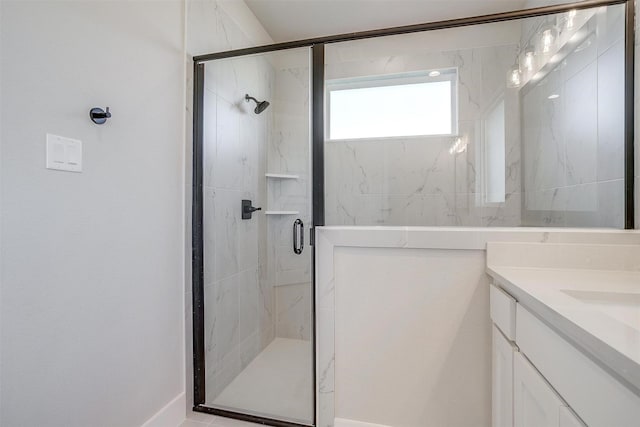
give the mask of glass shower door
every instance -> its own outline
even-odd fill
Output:
[[[306,425],[314,423],[312,284],[312,252],[308,246],[311,221],[310,136],[310,52],[308,48],[208,61],[205,65],[203,109],[203,204],[205,361],[205,405],[220,413],[242,414]]]

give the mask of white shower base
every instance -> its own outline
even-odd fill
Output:
[[[312,352],[311,341],[281,338],[276,338],[226,387],[211,404],[216,408],[248,413],[256,415],[287,420],[307,424],[311,422],[313,415]]]

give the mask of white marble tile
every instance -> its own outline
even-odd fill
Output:
[[[480,55],[473,49],[445,52],[442,54],[450,59],[450,66],[457,67],[458,71],[458,115],[460,120],[474,120],[480,115],[481,111],[483,81],[482,80],[482,64],[480,60]]]
[[[520,193],[510,193],[505,195],[505,202],[497,205],[482,207],[482,218],[481,225],[488,227],[496,226],[511,227],[517,227],[521,225],[521,211],[522,201]],[[471,226],[475,224],[467,224]]]
[[[215,235],[216,231],[215,196],[215,191],[213,188],[205,187],[203,193],[203,255],[204,285],[212,284],[215,280],[216,246],[216,240]]]
[[[217,149],[217,97],[214,92],[205,89],[204,93],[203,130],[204,134],[203,141],[203,167],[204,177],[203,175],[204,186],[213,188],[215,185],[213,173]]]
[[[620,202],[624,199],[624,180],[616,180],[598,183],[597,191],[598,203],[598,218],[597,222],[598,226],[603,227],[624,228],[624,215],[625,217],[624,204]]]
[[[598,151],[597,155],[598,163],[597,171],[598,175],[598,181],[603,181],[624,178],[624,105],[623,101],[625,92],[624,83],[624,42],[620,40],[598,58]]]
[[[245,160],[245,154],[240,139],[239,131],[240,127],[240,113],[237,107],[218,96],[217,109],[217,126],[216,153],[213,165],[213,175],[216,188],[220,188],[236,190],[242,190],[243,176],[243,163]]]
[[[217,397],[222,392],[226,386],[230,384],[233,380],[241,371],[241,366],[238,348],[237,346],[219,362],[221,367],[220,370],[206,378],[207,401],[211,401]]]
[[[333,309],[320,309],[316,311],[317,330],[316,357],[316,392],[317,398],[316,405],[318,426],[328,427],[332,427],[335,414],[335,313]]]
[[[315,299],[316,311],[322,309],[334,310],[334,296],[333,273],[333,244],[329,238],[323,232],[318,229],[316,236],[316,248],[315,257],[316,266],[315,289]]]
[[[246,368],[255,358],[260,352],[262,348],[260,340],[260,332],[256,330],[239,344],[240,363],[241,369]]]
[[[325,178],[326,192],[358,194],[383,194],[385,163],[385,144],[379,141],[356,141],[350,142],[330,141],[325,144]]]
[[[258,275],[257,265],[256,267],[242,271],[238,276],[239,328],[239,342],[243,341],[253,334],[257,334],[259,326],[258,309],[259,298]]]
[[[590,28],[585,31],[591,31],[584,41],[581,42],[571,54],[564,59],[561,65],[563,77],[565,81],[569,79],[589,65],[596,61],[598,54],[597,45],[598,35],[594,28]]]
[[[308,282],[289,285],[280,285],[275,288],[276,296],[276,336],[280,338],[286,338],[306,340],[310,340],[312,335],[311,308],[311,300],[312,284]]]
[[[264,142],[259,140],[258,131],[260,124],[260,119],[264,119],[264,117],[258,117],[247,114],[240,116],[239,137],[239,146],[242,153],[241,160],[241,167],[242,181],[241,188],[247,197],[253,200],[257,200],[259,184],[259,180],[264,179],[263,176],[258,177],[259,161],[259,145]]]
[[[220,347],[217,340],[217,334],[220,327],[219,320],[217,316],[216,305],[216,298],[217,294],[215,289],[215,285],[204,286],[204,305],[205,341],[205,356],[206,378],[218,372],[221,367],[218,362],[221,358],[220,353]]]
[[[240,271],[240,233],[242,228],[247,227],[242,224],[240,216],[242,193],[238,191],[218,189],[216,192],[214,207],[215,245],[215,267],[214,278],[217,280],[236,274]]]
[[[384,173],[383,190],[384,194],[401,195],[424,194],[451,193],[455,191],[455,180],[454,157],[448,152],[455,138],[451,137],[443,138],[430,137],[415,139],[400,139],[396,141],[384,143],[384,153],[381,158],[384,162]],[[370,174],[375,174],[375,166],[366,168]]]
[[[561,97],[556,100],[563,104],[564,112],[564,136],[566,147],[566,185],[584,184],[596,181],[597,175],[598,131],[598,68],[596,63],[591,63],[566,81]],[[622,140],[617,142],[621,144]]]
[[[225,359],[228,355],[237,350],[239,342],[239,327],[240,323],[239,308],[239,290],[241,275],[235,275],[222,280],[214,284],[213,288],[215,299],[213,307],[209,307],[213,312],[216,325],[214,335],[215,344],[218,350],[218,361]]]
[[[603,53],[617,41],[624,38],[625,18],[625,9],[624,5],[615,5],[604,8],[601,8],[597,13],[597,27],[598,37],[597,39],[598,55]]]

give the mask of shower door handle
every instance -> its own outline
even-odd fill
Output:
[[[303,250],[304,244],[304,227],[303,223],[301,219],[295,219],[293,226],[293,249],[295,254],[301,254]]]

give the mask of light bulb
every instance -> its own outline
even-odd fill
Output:
[[[554,40],[553,35],[550,29],[546,29],[548,30],[543,31],[541,41],[542,39],[542,53],[546,54],[550,52]]]
[[[557,37],[557,29],[554,25],[546,24],[541,29],[538,37],[538,41],[536,45],[536,54],[543,56],[549,55],[553,53],[556,47]]]
[[[527,72],[532,72],[534,68],[534,52],[532,51],[527,51],[526,53],[525,51],[524,62],[524,68],[525,68]]]
[[[507,87],[512,88],[520,87],[522,83],[522,74],[520,69],[518,65],[515,65],[508,71],[507,76]]]
[[[575,9],[573,9],[569,11],[568,14],[565,27],[567,28],[565,29],[571,29],[574,27],[575,23],[575,19],[577,12]]]

